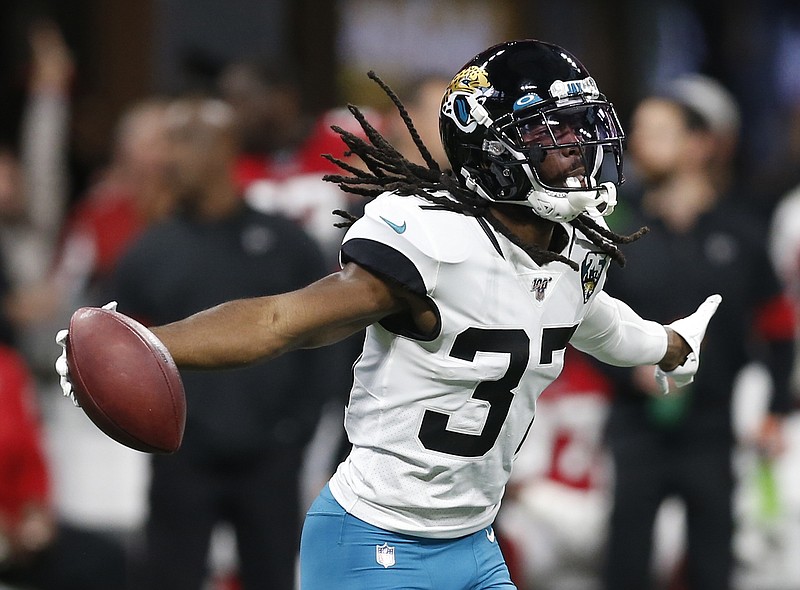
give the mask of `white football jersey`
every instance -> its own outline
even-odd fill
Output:
[[[579,272],[558,261],[539,267],[523,250],[492,229],[485,220],[442,209],[418,197],[386,193],[366,205],[365,215],[348,230],[342,248],[342,262],[353,261],[389,280],[398,281],[433,304],[440,321],[433,337],[417,334],[409,317],[393,316],[368,327],[363,352],[355,365],[353,385],[344,422],[353,449],[329,483],[334,497],[350,514],[383,529],[425,537],[450,538],[471,534],[493,523],[513,462],[533,422],[537,397],[561,372],[565,348],[605,280],[609,258],[569,225],[563,226],[571,238],[562,254],[579,263]]]

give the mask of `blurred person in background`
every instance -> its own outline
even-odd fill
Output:
[[[339,248],[345,231],[334,224],[341,220],[332,213],[336,210],[359,210],[363,205],[360,199],[353,199],[334,184],[323,181],[323,175],[338,172],[339,168],[323,155],[344,159],[346,147],[332,127],[337,126],[364,138],[364,133],[347,109],[337,107],[318,114],[310,113],[305,103],[297,67],[289,62],[241,60],[225,65],[217,80],[218,93],[233,107],[240,150],[234,169],[236,185],[250,206],[261,212],[282,215],[299,224],[319,244],[328,271],[338,270]],[[305,503],[311,502],[349,448],[342,424],[342,407],[346,402],[351,380],[350,367],[360,351],[363,334],[357,334],[336,346],[343,360],[329,369],[329,387],[334,401],[325,410],[313,443],[309,448],[304,477]],[[367,108],[370,116],[377,114]]]
[[[439,135],[439,107],[444,91],[451,79],[445,75],[430,74],[410,80],[402,87],[398,94],[417,130],[422,141],[428,148],[435,161],[444,169],[450,166]],[[410,161],[421,165],[425,162],[401,118],[397,113],[393,112],[385,117],[386,134],[396,148]]]
[[[81,196],[67,215],[52,267],[41,281],[13,290],[7,299],[17,326],[30,344],[28,357],[39,378],[42,405],[50,441],[70,439],[70,445],[50,443],[49,448],[54,504],[62,520],[87,533],[110,535],[127,545],[137,533],[143,519],[147,464],[143,455],[129,451],[98,434],[91,422],[60,404],[52,404],[51,389],[58,386],[50,371],[44,373],[41,368],[52,364],[50,326],[62,324],[76,307],[95,304],[109,295],[111,277],[120,257],[144,228],[165,216],[171,209],[171,200],[165,178],[166,137],[163,119],[166,103],[158,98],[146,98],[131,105],[123,112],[117,124],[109,165],[100,171],[88,193]]]
[[[0,344],[0,484],[0,586],[8,584],[15,588],[38,590],[126,590],[126,558],[122,546],[111,538],[73,527],[61,521],[53,504],[50,475],[36,393],[32,376],[23,358],[11,348]]]
[[[25,450],[21,445],[2,447],[21,475],[37,470],[46,480],[48,511],[54,523],[53,542],[24,564],[16,560],[13,568],[15,579],[50,588],[122,588],[124,584],[125,555],[120,540],[109,534],[112,526],[104,520],[99,526],[76,518],[69,506],[81,505],[85,511],[106,513],[105,487],[96,478],[86,480],[84,466],[92,464],[96,475],[105,466],[94,445],[74,455],[64,456],[64,446],[51,444],[51,436],[61,432],[61,412],[51,406],[50,387],[58,387],[47,367],[52,364],[50,322],[60,324],[67,309],[75,304],[62,282],[53,280],[63,266],[59,257],[63,252],[62,234],[70,196],[67,168],[72,108],[72,86],[76,65],[59,29],[51,20],[34,21],[28,33],[30,60],[18,150],[5,150],[0,158],[0,239],[3,267],[8,269],[8,287],[3,299],[3,310],[13,328],[14,344],[25,360],[14,375],[29,371],[37,384],[30,384],[33,399],[24,402],[41,406],[45,437],[36,443],[44,447],[36,452],[47,453],[47,465],[36,465],[32,446],[14,458],[16,452]],[[3,394],[16,383],[11,374],[2,374]],[[4,411],[19,421],[19,429],[25,431],[27,423],[4,404]],[[70,429],[67,436],[79,449],[79,432]],[[72,260],[86,265],[88,257],[85,250]],[[16,480],[10,475],[3,483],[13,484]],[[28,442],[33,440],[34,433],[29,433]]]
[[[764,228],[743,199],[732,199],[738,189],[731,165],[739,130],[739,114],[735,100],[719,82],[703,76],[694,75],[676,79],[640,102],[633,115],[628,149],[641,182],[642,194],[630,199],[638,205],[630,226],[648,225],[651,234],[629,248],[626,271],[609,280],[608,291],[664,323],[691,311],[698,296],[716,288],[725,300],[707,333],[703,372],[689,385],[665,397],[655,393],[650,373],[641,369],[607,371],[614,381],[614,398],[606,432],[614,463],[614,495],[604,579],[607,590],[640,590],[650,587],[653,527],[660,505],[669,497],[679,497],[685,505],[687,526],[684,583],[692,590],[730,589],[734,562],[732,542],[734,530],[732,498],[735,482],[731,456],[736,444],[731,413],[734,378],[753,357],[764,359],[775,385],[771,402],[752,442],[768,456],[783,450],[782,421],[792,405],[788,379],[792,361],[794,318],[767,256]]]
[[[152,456],[148,515],[142,559],[136,568],[142,590],[200,590],[209,575],[207,567],[210,539],[216,524],[228,523],[235,532],[240,583],[245,590],[265,588],[293,590],[301,517],[299,481],[305,447],[310,439],[329,390],[330,368],[338,362],[329,351],[297,351],[274,361],[227,372],[182,372],[188,403],[187,429],[181,450],[172,456]],[[167,323],[232,298],[261,296],[296,289],[322,276],[327,270],[318,246],[298,225],[282,216],[257,212],[244,201],[232,174],[239,154],[232,107],[219,100],[186,98],[173,101],[166,110],[169,185],[175,199],[175,211],[169,218],[145,231],[125,254],[116,270],[113,293],[122,311],[149,323]]]
[[[50,504],[50,488],[33,382],[23,359],[9,347],[0,346],[0,400],[4,409],[0,416],[0,581],[8,582],[17,578],[22,580],[33,575],[35,557],[53,542],[56,532],[56,516]]]
[[[18,160],[8,147],[2,153],[0,175],[0,238],[4,251],[4,259],[13,285],[24,286],[42,279],[49,270],[67,202],[69,189],[66,177],[66,160],[69,114],[69,88],[75,67],[70,53],[59,30],[51,21],[41,21],[31,25],[28,36],[30,52],[30,68],[22,122]]]
[[[149,98],[130,105],[117,122],[110,164],[103,170],[99,171],[97,180],[86,195],[82,195],[75,207],[69,214],[54,269],[48,278],[56,285],[46,285],[46,291],[58,297],[67,297],[69,308],[86,303],[94,303],[103,298],[108,287],[108,281],[118,259],[132,240],[150,223],[165,217],[171,209],[172,203],[165,179],[166,142],[163,118],[166,102],[158,98]],[[38,313],[31,307],[25,308],[31,315]]]
[[[788,296],[792,302],[797,318],[800,313],[800,185],[786,193],[779,199],[771,217],[769,235],[769,246],[771,259],[777,271]],[[797,358],[793,375],[793,382],[797,390],[800,390],[800,346],[796,346],[795,352]],[[800,343],[800,326],[796,326],[797,330],[795,336],[796,342]]]
[[[241,141],[241,151],[234,168],[239,189],[244,189],[254,181],[266,178],[282,179],[302,174],[332,172],[336,171],[335,165],[325,159],[322,154],[331,153],[341,155],[343,148],[337,135],[320,120],[308,113],[305,107],[297,68],[290,63],[272,62],[238,61],[225,66],[217,79],[220,94],[234,108],[236,131]]]
[[[110,164],[100,174],[87,194],[83,196],[69,217],[55,279],[70,285],[73,306],[83,298],[86,303],[94,303],[105,298],[111,276],[119,259],[128,247],[149,225],[165,218],[172,210],[173,200],[166,178],[167,144],[164,116],[167,102],[161,98],[153,97],[143,99],[129,106],[122,114],[116,126]]]
[[[338,172],[337,166],[325,158],[324,153],[342,159],[346,148],[331,126],[335,125],[364,136],[347,109],[333,109],[314,116],[305,107],[297,68],[290,63],[242,61],[228,64],[219,75],[218,86],[221,95],[234,109],[242,150],[234,168],[237,185],[251,205],[260,211],[283,214],[299,223],[319,243],[330,270],[337,266],[338,251],[344,231],[334,226],[333,210],[349,208],[349,198],[337,186],[322,181],[323,175]]]
[[[8,277],[7,293],[3,300],[2,316],[8,320],[3,322],[2,339],[7,342],[14,341],[31,361],[35,358],[37,341],[27,332],[27,315],[20,299],[14,295],[18,291],[27,291],[45,279],[51,268],[69,196],[67,173],[68,128],[70,115],[70,86],[75,66],[70,52],[57,26],[52,22],[44,20],[33,23],[28,31],[29,69],[18,151],[12,145],[0,146],[0,244],[2,248],[2,265]]]
[[[129,106],[120,118],[115,133],[110,164],[101,172],[87,194],[81,197],[67,216],[52,266],[39,281],[18,289],[8,300],[8,306],[16,324],[34,334],[49,333],[53,324],[60,325],[74,308],[98,303],[106,298],[110,278],[121,254],[146,226],[164,217],[171,210],[172,204],[164,173],[165,143],[163,120],[165,102],[158,98],[147,98]],[[52,364],[46,347],[39,339],[38,354],[33,351],[35,366]]]
[[[793,580],[795,585],[800,584],[800,564],[796,559],[800,545],[800,473],[797,469],[800,459],[800,438],[794,438],[795,444],[791,444],[791,435],[800,436],[800,422],[795,420],[789,423],[790,444],[786,456],[776,465],[774,470],[763,470],[763,473],[770,474],[780,483],[768,514],[769,518],[754,522],[757,526],[767,520],[767,527],[754,527],[756,535],[752,538],[767,540],[762,546],[766,550],[752,560],[769,572],[777,572],[785,580]],[[795,317],[800,317],[800,183],[780,196],[770,218],[770,254],[786,292],[794,307]],[[795,125],[790,131],[795,137],[795,149],[787,152],[787,162],[793,163],[785,169],[787,174],[798,175],[800,156],[800,101],[798,101]],[[796,405],[800,400],[797,396],[800,391],[800,325],[795,325],[795,358],[792,382]],[[777,568],[774,562],[776,554],[785,561],[787,567]],[[776,551],[774,544],[775,532],[783,552]],[[765,507],[771,504],[761,503]]]
[[[608,451],[604,443],[604,431],[612,394],[611,381],[582,353],[569,346],[565,354],[565,369],[537,400],[536,421],[524,446],[520,449],[497,522],[498,535],[514,579],[521,590],[597,590],[602,567],[610,504],[609,486],[612,476]]]

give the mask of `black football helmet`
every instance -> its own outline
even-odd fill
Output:
[[[586,68],[570,53],[558,46],[534,40],[504,42],[485,50],[463,66],[444,92],[439,118],[441,138],[453,171],[462,178],[466,187],[492,202],[517,204],[531,207],[541,217],[556,221],[568,221],[585,211],[593,215],[609,215],[616,204],[616,187],[623,181],[622,168],[624,134],[613,106],[603,96]]]

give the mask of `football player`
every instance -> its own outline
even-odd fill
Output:
[[[442,171],[419,138],[404,108],[389,89],[427,165],[408,162],[353,108],[367,135],[367,141],[341,130],[346,145],[366,163],[367,171],[342,163],[349,175],[330,177],[344,188],[371,198],[361,219],[352,218],[340,252],[342,270],[292,293],[228,302],[180,321],[153,329],[182,368],[222,368],[271,358],[292,349],[327,345],[366,327],[364,349],[356,364],[344,423],[353,448],[307,513],[300,552],[302,589],[371,588],[514,588],[492,528],[515,457],[532,425],[537,397],[560,373],[567,342],[605,362],[620,365],[656,365],[656,377],[666,392],[671,377],[679,385],[689,382],[698,368],[700,342],[721,298],[712,295],[695,313],[666,327],[646,320],[602,291],[610,261],[625,264],[619,245],[642,235],[620,236],[609,231],[601,218],[612,212],[621,179],[623,133],[614,110],[583,65],[564,48],[533,40],[505,42],[482,52],[461,68],[443,94],[439,129],[453,171]],[[69,393],[66,362],[59,364]]]

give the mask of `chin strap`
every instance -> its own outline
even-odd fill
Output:
[[[597,188],[581,191],[570,191],[558,192],[540,187],[529,192],[527,199],[531,207],[537,215],[551,221],[568,222],[584,212],[594,217],[611,215],[617,203],[617,192],[616,185],[611,182],[603,182]]]
[[[467,189],[475,192],[483,198],[489,201],[496,202],[494,198],[485,191],[472,175],[469,170],[463,167],[459,170],[461,175],[465,180],[465,185]]]

